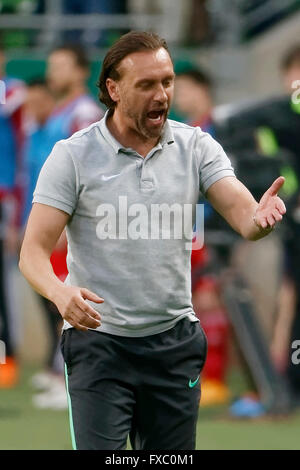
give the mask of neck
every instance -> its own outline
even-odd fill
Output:
[[[57,104],[58,106],[62,106],[67,103],[74,100],[75,99],[84,94],[86,94],[86,89],[84,85],[80,85],[70,89],[70,91],[66,94],[58,99]]]
[[[125,121],[122,115],[116,110],[112,113],[114,114],[109,114],[106,122],[108,128],[111,133],[122,146],[126,148],[131,148],[137,152],[144,157],[149,153],[152,148],[156,146],[160,139],[160,137],[148,138],[142,135],[128,125]]]
[[[52,105],[48,107],[47,112],[43,117],[41,117],[39,122],[38,123],[40,127],[43,127],[45,125],[52,114],[55,108],[55,105]]]

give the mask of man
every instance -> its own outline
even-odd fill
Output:
[[[212,82],[209,76],[203,71],[198,68],[192,68],[190,69],[184,70],[176,75],[176,84],[174,102],[176,109],[186,117],[186,121],[192,126],[199,126],[203,131],[208,132],[214,137],[214,129],[212,116],[214,104],[212,94]]]
[[[49,127],[49,131],[55,139],[54,142],[64,138],[67,138],[75,132],[88,126],[92,123],[98,120],[103,116],[103,112],[89,95],[86,88],[86,83],[89,73],[89,62],[84,50],[78,45],[64,45],[57,48],[51,52],[48,58],[47,71],[47,79],[50,89],[53,93],[56,99],[56,108],[51,117],[51,128]]]
[[[162,202],[168,208],[176,202],[178,211],[185,205],[195,208],[200,188],[215,207],[242,236],[255,240],[268,234],[285,211],[284,204],[276,195],[284,180],[280,177],[265,194],[259,204],[235,177],[229,161],[219,144],[199,129],[166,120],[173,95],[174,81],[173,65],[165,41],[152,33],[132,32],[123,36],[114,44],[105,57],[99,83],[101,100],[109,109],[104,119],[64,141],[57,143],[41,172],[34,196],[34,202],[21,252],[20,269],[32,286],[41,294],[54,302],[65,320],[62,348],[66,364],[73,446],[79,449],[125,449],[128,433],[133,449],[194,449],[195,435],[200,394],[199,377],[206,357],[206,339],[191,305],[190,260],[190,246],[185,243],[191,239],[193,223],[188,215],[187,234],[171,237],[171,230],[181,222],[174,217],[168,229],[153,217],[155,223],[148,225],[149,219]],[[49,258],[55,243],[66,225],[69,245],[68,261],[69,277],[64,285],[53,274]]]
[[[300,84],[299,86],[300,76],[300,43],[297,43],[288,50],[284,55],[281,62],[281,68],[283,85],[286,93],[290,95],[294,93],[295,91],[299,101],[299,92]],[[299,108],[299,102],[297,108],[297,103],[292,102],[292,107],[294,111],[300,113]]]
[[[0,48],[0,70],[1,90],[5,95],[0,105],[0,146],[1,150],[0,165],[0,339],[6,344],[6,364],[0,366],[0,388],[10,388],[16,384],[18,377],[18,367],[15,355],[13,324],[13,308],[11,300],[10,260],[15,260],[18,243],[18,233],[20,222],[21,194],[22,196],[20,174],[20,149],[23,141],[22,122],[22,107],[26,93],[25,87],[22,81],[7,76],[5,72],[5,52]]]
[[[298,43],[287,50],[281,61],[281,77],[285,95],[278,103],[276,113],[278,119],[270,118],[268,122],[269,126],[268,131],[272,138],[272,144],[275,149],[282,147],[288,149],[294,157],[295,182],[291,187],[289,205],[290,211],[287,220],[284,242],[285,259],[284,276],[279,292],[277,317],[271,347],[271,351],[275,362],[279,370],[286,373],[292,392],[298,405],[300,396],[300,375],[299,366],[290,361],[291,345],[300,338],[300,308],[299,293],[300,279],[299,262],[300,258],[299,245],[299,218],[300,196],[299,190],[300,172],[299,160],[300,154],[299,134],[300,130],[300,44]]]

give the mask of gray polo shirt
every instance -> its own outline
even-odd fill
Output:
[[[103,298],[104,304],[90,304],[101,314],[102,324],[97,330],[115,335],[137,337],[155,334],[168,330],[184,317],[197,321],[191,300],[191,251],[188,247],[192,237],[196,208],[200,191],[204,194],[212,184],[222,178],[235,175],[230,162],[219,144],[208,134],[196,128],[171,120],[167,120],[160,142],[144,158],[131,148],[124,148],[111,134],[106,125],[107,112],[102,120],[56,144],[41,171],[36,188],[33,201],[60,209],[71,216],[66,229],[68,241],[67,262],[69,273],[65,283],[87,288]],[[64,328],[69,328],[69,324],[65,321]]]

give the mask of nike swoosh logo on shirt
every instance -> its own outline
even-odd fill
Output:
[[[190,378],[189,383],[189,387],[192,388],[198,383],[199,379],[200,376],[199,375],[195,381],[192,381]]]
[[[103,181],[107,181],[116,177],[120,175],[118,174],[114,175],[107,176],[103,175],[102,174],[101,178]]]

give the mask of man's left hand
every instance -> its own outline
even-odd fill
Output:
[[[284,203],[277,195],[280,189],[283,185],[285,181],[285,177],[279,176],[273,183],[270,187],[264,194],[261,199],[259,203],[254,216],[254,220],[257,226],[263,229],[274,228],[276,223],[282,220],[283,216],[286,212],[286,208]]]

